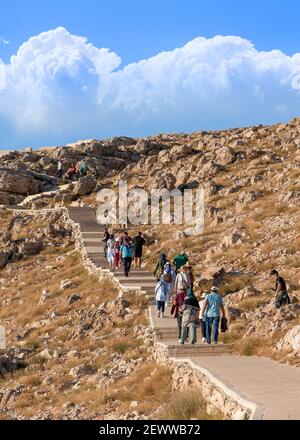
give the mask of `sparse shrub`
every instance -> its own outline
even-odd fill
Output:
[[[248,337],[242,344],[240,350],[241,354],[245,356],[252,356],[256,354],[257,354],[259,348],[262,342],[259,338],[252,337]]]
[[[41,379],[38,375],[32,374],[34,375],[23,376],[25,377],[21,378],[20,382],[25,385],[30,386],[39,386],[41,383]]]
[[[239,302],[239,306],[238,307],[243,310],[246,311],[251,312],[249,311],[254,311],[256,308],[265,303],[265,302],[263,299],[255,297],[251,298],[248,298],[243,300]]]
[[[245,286],[250,284],[253,280],[253,275],[249,274],[244,274],[242,275],[233,275],[235,276],[228,275],[225,277],[219,290],[222,295],[225,296],[232,293],[238,292],[238,291],[243,289]]]
[[[119,353],[120,354],[124,354],[131,346],[128,342],[122,341],[121,341],[113,344],[112,347],[113,352]]]
[[[204,420],[216,418],[213,416],[209,416],[206,411],[206,405],[200,391],[193,391],[187,390],[187,391],[176,393],[168,404],[165,412],[160,419],[173,420],[189,420],[193,418],[200,420]],[[219,413],[218,418],[223,418]]]

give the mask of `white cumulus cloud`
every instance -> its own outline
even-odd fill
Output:
[[[289,56],[278,50],[266,52],[259,51],[247,40],[233,36],[219,36],[209,39],[199,37],[189,42],[184,46],[126,66],[120,70],[121,58],[107,49],[97,48],[83,37],[70,34],[66,29],[60,27],[31,38],[20,47],[17,53],[6,66],[0,59],[0,126],[3,139],[21,144],[33,142],[38,143],[60,143],[78,138],[106,136],[116,134],[141,135],[165,131],[185,131],[270,122],[288,119],[300,113],[300,53]]]

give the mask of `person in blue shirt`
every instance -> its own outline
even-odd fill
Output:
[[[220,319],[222,313],[222,317],[225,318],[225,311],[222,297],[218,293],[217,287],[213,286],[210,293],[206,297],[205,301],[203,305],[203,316],[206,316],[206,342],[211,345],[211,337],[213,332],[213,340],[214,344],[218,344],[219,327]]]
[[[120,252],[121,256],[124,266],[124,271],[125,277],[128,277],[130,271],[132,260],[133,253],[132,246],[129,240],[130,239],[125,239],[123,243],[120,247]]]

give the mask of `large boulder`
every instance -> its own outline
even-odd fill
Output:
[[[296,351],[300,351],[300,325],[296,325],[289,331],[287,333],[284,338],[283,338],[278,342],[277,347],[280,350],[287,350],[292,349]]]
[[[34,194],[39,192],[39,185],[37,181],[33,177],[29,176],[21,175],[16,173],[5,171],[0,171],[0,191],[8,192],[10,193],[23,195]]]
[[[91,176],[87,176],[80,178],[76,183],[73,192],[75,196],[82,196],[90,194],[95,188],[97,183],[96,184],[96,180],[92,177]]]

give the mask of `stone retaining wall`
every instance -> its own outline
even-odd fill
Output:
[[[180,391],[187,389],[201,389],[202,394],[207,404],[207,410],[210,414],[216,411],[220,411],[224,414],[226,419],[238,420],[253,419],[261,419],[261,409],[254,403],[246,400],[228,387],[208,371],[196,364],[190,359],[181,359],[168,357],[168,353],[167,346],[154,338],[153,353],[154,358],[159,362],[165,365],[169,365],[173,370],[172,380],[173,382],[173,390]],[[123,290],[119,282],[108,269],[101,269],[91,262],[88,258],[79,224],[72,221],[69,216],[67,208],[58,208],[62,212],[63,220],[66,226],[72,229],[76,248],[81,254],[82,258],[82,262],[90,274],[99,276],[99,280],[108,279],[114,283],[122,296]],[[19,212],[31,214],[36,214],[40,211],[28,210],[15,210]],[[43,212],[52,212],[57,209],[42,209]],[[153,330],[153,324],[151,321],[151,316],[149,313],[150,326]],[[138,294],[142,294],[142,290],[139,288]]]

